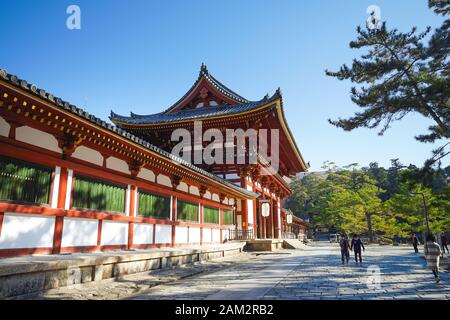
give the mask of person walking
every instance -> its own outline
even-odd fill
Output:
[[[347,234],[343,233],[341,236],[340,242],[339,242],[341,250],[341,256],[342,264],[348,264],[350,256],[349,250],[350,246],[349,241]]]
[[[441,244],[443,253],[445,253],[445,250],[447,250],[447,253],[450,253],[448,247],[448,239],[445,233],[442,233],[441,238]]]
[[[438,284],[441,280],[439,276],[439,269],[440,257],[442,253],[442,252],[441,248],[437,242],[436,244],[436,239],[434,235],[430,234],[428,234],[426,240],[426,242],[424,246],[424,250],[425,256],[427,263],[427,268],[432,270],[434,276],[437,284]]]
[[[350,250],[353,250],[355,255],[355,260],[357,264],[358,262],[358,258],[359,256],[359,261],[362,265],[362,253],[361,249],[365,251],[365,249],[364,245],[362,241],[357,234],[354,234],[352,239],[351,244]]]
[[[412,242],[415,252],[416,253],[420,252],[418,251],[418,247],[419,241],[416,235],[414,234],[413,234],[411,242]]]

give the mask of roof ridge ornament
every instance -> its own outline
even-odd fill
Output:
[[[275,93],[277,95],[281,97],[282,95],[282,91],[280,87],[278,87]]]
[[[204,74],[208,75],[209,74],[208,69],[206,65],[207,64],[202,63],[200,71],[200,74]]]

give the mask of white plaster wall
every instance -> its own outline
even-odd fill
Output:
[[[190,186],[190,192],[191,194],[199,196],[200,195],[198,187],[194,186]]]
[[[203,243],[211,243],[212,241],[212,229],[210,228],[203,228]]]
[[[97,246],[98,230],[98,220],[89,219],[69,218],[64,218],[63,230],[62,239],[62,247],[81,246]]]
[[[227,239],[228,241],[229,235],[229,229],[223,229],[222,232],[222,242],[226,241]]]
[[[52,188],[51,207],[53,208],[57,208],[58,204],[59,191],[60,185],[61,171],[61,167],[57,166],[56,166],[54,170],[54,174]]]
[[[200,228],[190,227],[189,228],[189,243],[193,244],[195,243],[199,244],[200,242],[201,237]]]
[[[177,188],[179,190],[185,192],[189,192],[189,187],[186,183],[182,182],[181,182]]]
[[[102,226],[101,245],[126,245],[128,242],[128,223],[117,222],[113,221],[109,221],[103,220]]]
[[[242,229],[242,216],[240,215],[236,215],[236,221],[238,229]]]
[[[204,196],[204,198],[209,199],[211,199],[212,196],[210,192],[208,191],[207,190]]]
[[[175,233],[175,243],[178,244],[183,244],[188,243],[188,228],[186,227],[176,226]]]
[[[155,243],[159,244],[166,243],[171,243],[172,239],[172,226],[170,225],[160,225],[156,224],[155,229]]]
[[[53,247],[53,238],[55,223],[55,218],[38,215],[19,215],[11,213],[5,213],[0,238],[0,249],[32,248]]]
[[[220,229],[213,229],[212,232],[212,242],[217,243],[218,241],[219,243],[221,239],[220,238]]]
[[[106,159],[106,167],[110,169],[114,170],[128,174],[130,174],[129,167],[128,169],[128,164],[123,160],[114,157],[110,157]]]
[[[220,202],[220,198],[219,195],[215,194],[214,195],[213,193],[211,198],[213,201]]]
[[[247,202],[247,220],[249,224],[253,224],[253,210],[254,200],[246,200]],[[252,186],[247,185],[246,189],[250,191],[252,191],[253,190]]]
[[[0,118],[0,136],[3,136],[8,137],[9,135],[10,125],[7,123],[8,122],[1,117]]]
[[[253,224],[253,210],[254,200],[247,200],[247,220],[249,224]]]
[[[72,157],[92,163],[101,166],[103,165],[103,157],[100,152],[84,146],[78,146],[72,156]]]
[[[147,180],[153,182],[155,182],[155,174],[151,170],[144,168],[142,168],[137,176],[139,178]]]
[[[59,153],[63,151],[58,147],[58,143],[56,139],[53,135],[47,133],[27,126],[23,126],[16,129],[16,140],[20,141],[36,146],[53,151],[54,151]]]
[[[168,176],[160,174],[157,177],[157,183],[165,186],[172,187],[171,179]]]
[[[153,242],[153,224],[144,224],[138,223],[140,224],[134,224],[133,227],[133,244],[152,244]]]

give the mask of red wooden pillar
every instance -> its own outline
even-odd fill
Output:
[[[280,232],[278,212],[279,210],[278,204],[278,200],[276,199],[273,204],[274,216],[273,223],[274,221],[274,238],[278,239],[279,238],[280,238],[279,234]]]
[[[223,241],[223,209],[221,208],[219,208],[219,218],[220,234],[220,243],[224,242]]]
[[[242,230],[245,234],[245,232],[248,228],[248,209],[247,200],[243,199],[241,201],[241,208],[242,226]],[[246,177],[244,176],[242,177],[241,178],[241,187],[245,189],[247,189],[247,184]]]
[[[66,198],[68,185],[68,181],[69,177],[67,168],[61,168],[60,173],[60,181],[58,195],[57,207],[61,209],[65,209]],[[64,216],[56,216],[55,219],[54,235],[53,240],[53,245],[52,254],[59,254],[61,251],[62,237],[64,220]]]
[[[99,220],[98,223],[98,229],[97,246],[97,250],[100,250],[101,248],[102,229],[102,226],[103,220]]]
[[[172,197],[172,206],[171,210],[172,224],[171,245],[171,246],[175,246],[175,234],[176,230],[175,226],[177,218],[177,197],[173,196]]]
[[[199,214],[200,230],[200,245],[204,244],[203,243],[203,209],[204,209],[200,202],[199,205]]]
[[[136,196],[135,194],[137,189],[136,186],[131,186],[130,188],[129,211],[129,215],[130,217],[134,217],[136,203],[135,202]],[[134,226],[133,222],[129,222],[128,237],[128,249],[131,249],[133,246]]]
[[[269,234],[270,238],[274,239],[273,229],[274,231],[274,212],[273,201],[271,197],[270,200],[270,208],[269,225],[269,230],[270,230]]]
[[[1,237],[2,228],[4,217],[4,212],[0,212],[0,235]]]

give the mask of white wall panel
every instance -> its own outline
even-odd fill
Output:
[[[81,246],[97,246],[98,230],[98,220],[90,219],[68,218],[64,218],[63,230],[62,239],[62,247]]]
[[[4,215],[2,229],[0,237],[0,249],[31,248],[53,247],[53,238],[55,223],[55,218],[38,215],[19,215],[11,213],[5,213]]]
[[[128,174],[130,174],[129,167],[128,169],[128,164],[123,160],[114,157],[110,157],[106,159],[106,164],[107,168],[118,171]]]
[[[16,140],[20,141],[36,146],[53,151],[58,152],[62,152],[58,145],[56,138],[52,135],[42,131],[27,126],[23,126],[16,129]]]
[[[128,223],[117,222],[113,221],[109,221],[103,220],[102,226],[101,241],[101,245],[124,245],[128,244]]]
[[[184,244],[188,243],[188,228],[186,227],[176,226],[175,233],[175,244]]]
[[[200,232],[200,228],[190,227],[189,230],[189,243],[194,244],[199,244],[200,242],[201,236]]]
[[[159,225],[157,224],[155,228],[155,242],[158,244],[167,243],[171,243],[172,239],[172,226],[170,225]]]
[[[144,224],[138,223],[133,225],[133,244],[152,244],[153,242],[153,224]]]
[[[100,152],[97,151],[93,149],[83,146],[78,146],[72,156],[72,157],[92,163],[101,166],[103,165],[103,157]]]
[[[0,117],[0,136],[4,136],[7,137],[9,136],[10,126],[7,122],[7,121]]]
[[[211,243],[212,241],[212,229],[210,228],[203,228],[203,241],[201,242],[206,243]]]
[[[220,240],[220,229],[213,229],[212,232],[212,242],[220,242],[221,238]]]

